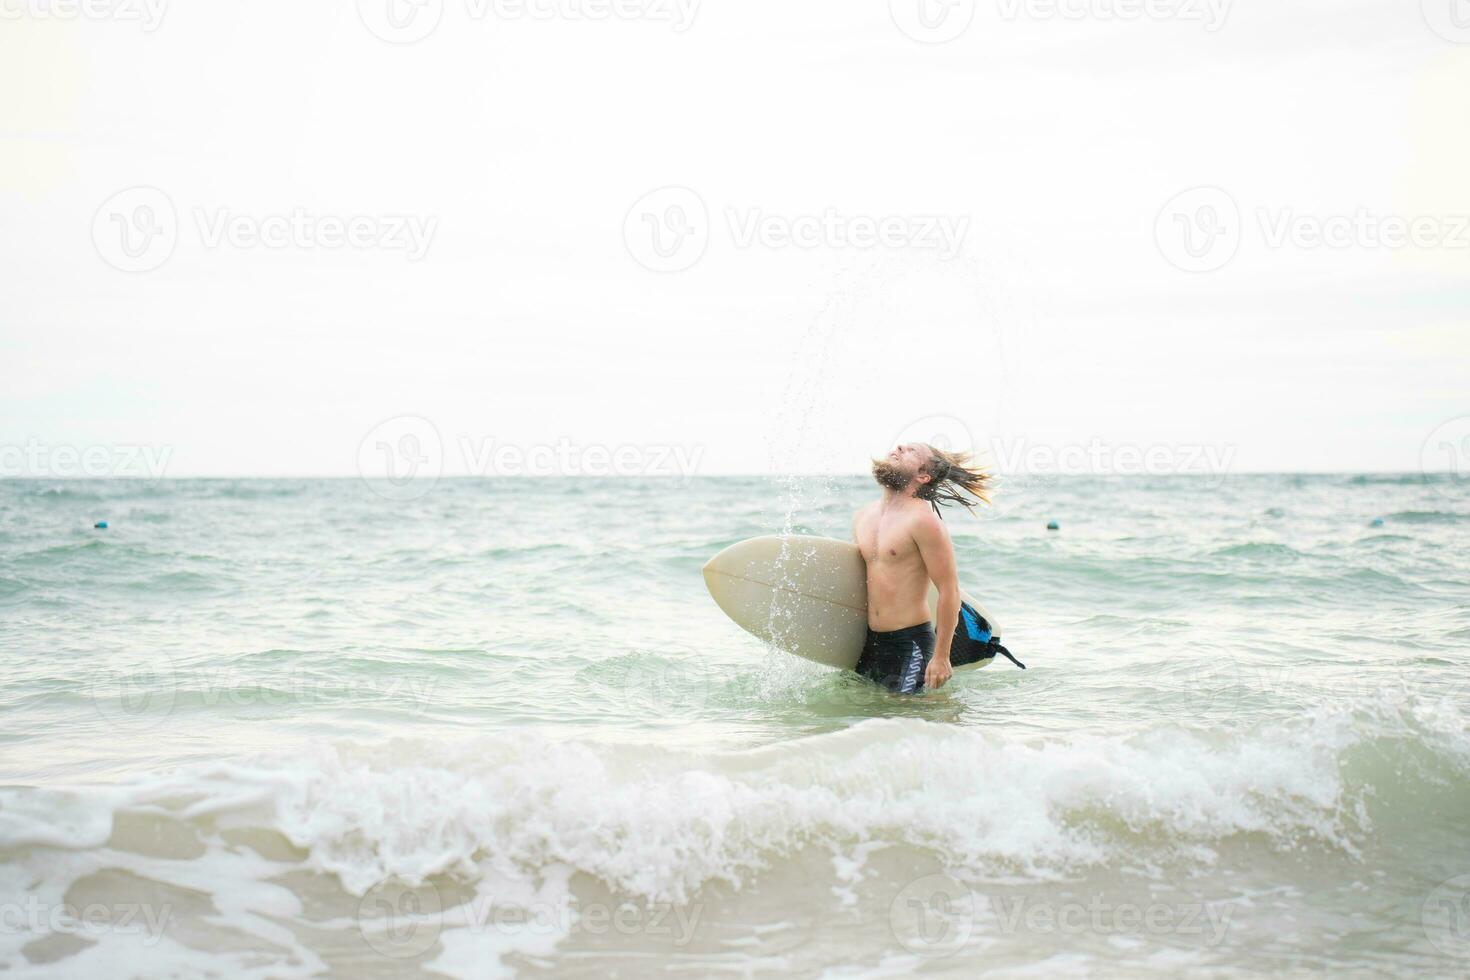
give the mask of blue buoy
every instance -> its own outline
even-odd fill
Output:
[[[1048,530],[1053,531],[1059,530],[1059,524],[1057,521],[1053,520],[1048,522],[1047,527]]]
[[[95,529],[108,529],[108,522],[104,520],[105,521],[99,521],[93,525]]]
[[[1382,527],[1384,524],[1384,520],[1381,518],[1374,518],[1370,523],[1370,527]]]

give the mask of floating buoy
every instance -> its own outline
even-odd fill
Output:
[[[1374,518],[1370,523],[1370,527],[1382,527],[1384,524],[1384,520],[1381,518]]]
[[[1047,530],[1052,531],[1059,530],[1059,523],[1054,520],[1048,522],[1047,526]]]
[[[109,525],[107,521],[99,521],[94,524],[94,529],[107,529]]]

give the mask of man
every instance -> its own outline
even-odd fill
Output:
[[[967,454],[945,452],[922,442],[898,445],[884,460],[873,460],[872,473],[883,491],[880,499],[861,508],[854,516],[851,532],[867,563],[868,631],[856,671],[899,694],[941,687],[952,676],[951,649],[961,603],[953,545],[939,513],[939,502],[957,502],[970,509],[978,502],[988,503],[989,474],[972,465]],[[937,611],[932,625],[926,599],[931,580],[938,589]]]

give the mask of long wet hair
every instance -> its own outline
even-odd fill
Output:
[[[936,513],[940,515],[940,504],[959,503],[973,514],[976,504],[989,505],[993,477],[967,453],[945,451],[928,444],[924,444],[931,457],[921,468],[932,479],[916,489],[915,496],[930,502]]]

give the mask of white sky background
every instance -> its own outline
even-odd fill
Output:
[[[475,470],[462,445],[680,446],[699,455],[699,472],[857,471],[915,420],[941,415],[987,449],[1002,446],[1216,447],[1240,470],[1419,470],[1430,434],[1470,435],[1455,419],[1470,413],[1470,228],[1440,246],[1273,247],[1259,215],[1435,217],[1449,236],[1470,208],[1470,3],[1460,44],[1431,30],[1439,0],[1236,0],[1217,31],[1186,18],[1105,19],[1113,0],[1068,0],[1094,16],[1044,19],[1044,5],[981,0],[968,30],[944,44],[919,44],[895,25],[918,0],[704,0],[683,32],[665,19],[483,16],[466,0],[445,0],[439,27],[414,45],[385,44],[364,25],[385,2],[173,2],[150,33],[135,20],[45,17],[41,0],[0,0],[0,445],[166,447],[169,475],[353,475],[363,439],[384,419],[412,415],[433,421],[448,473]],[[258,219],[299,210],[314,217],[409,215],[438,222],[421,260],[394,249],[208,245],[198,224],[224,213]],[[831,210],[844,218],[941,215],[971,223],[953,259],[931,249],[742,245],[729,211],[790,220]],[[1156,237],[1156,217],[1177,193],[1202,185],[1222,188],[1240,209],[1238,253],[1212,272],[1177,269]],[[119,272],[94,240],[93,219],[115,193],[142,184],[164,191],[179,217],[176,248],[156,269]],[[624,218],[650,190],[687,186],[708,207],[708,248],[688,269],[659,273],[639,265]],[[674,0],[619,0],[666,14]]]

